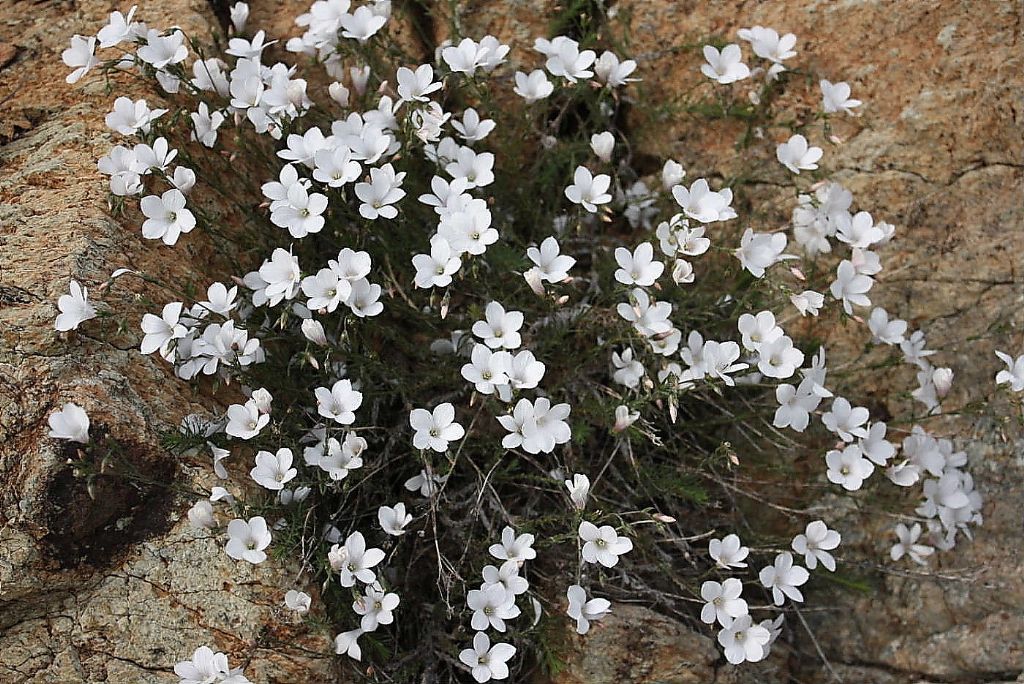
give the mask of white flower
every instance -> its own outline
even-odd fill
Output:
[[[361,660],[361,650],[358,644],[358,638],[364,634],[363,629],[358,629],[340,633],[334,639],[335,653],[339,655],[344,654],[357,661]]]
[[[264,550],[270,545],[272,538],[270,531],[264,518],[257,516],[247,521],[242,519],[234,519],[228,524],[227,533],[229,538],[225,548],[228,556],[236,560],[244,560],[253,564],[258,564],[266,560],[267,556]]]
[[[852,407],[849,401],[841,397],[836,397],[830,410],[822,415],[822,422],[829,431],[837,435],[845,442],[853,442],[855,437],[867,437],[868,433],[867,428],[863,426],[869,420],[869,410],[863,407]]]
[[[308,612],[311,606],[312,599],[310,595],[304,592],[292,589],[286,592],[284,599],[285,606],[290,610],[300,614],[304,614]]]
[[[167,245],[174,245],[177,241],[180,234],[190,232],[196,225],[195,216],[186,208],[186,199],[180,190],[173,188],[166,191],[160,196],[152,195],[143,197],[140,203],[140,207],[147,220],[143,223],[142,230],[143,236],[149,239],[160,239]]]
[[[367,549],[365,539],[360,532],[356,531],[348,536],[344,544],[344,560],[339,571],[341,587],[353,587],[357,580],[365,584],[373,584],[376,580],[376,576],[372,569],[384,559],[385,553],[381,549],[375,548]]]
[[[315,460],[317,466],[328,474],[333,481],[340,481],[347,477],[351,471],[362,467],[363,463],[361,456],[367,445],[366,440],[354,433],[350,432],[345,435],[344,441],[340,442],[335,438],[331,437],[319,448],[307,449],[305,456],[307,463]]]
[[[499,386],[509,385],[508,371],[511,364],[511,355],[505,351],[493,351],[484,345],[475,344],[471,353],[471,362],[462,366],[461,376],[474,385],[475,390],[483,394],[493,394]]]
[[[351,425],[355,420],[355,411],[361,406],[363,398],[362,393],[353,389],[351,381],[346,379],[335,382],[330,389],[323,387],[316,388],[314,393],[318,403],[318,411],[319,415],[329,418],[342,425]]]
[[[545,52],[548,58],[545,65],[548,71],[554,76],[561,76],[571,83],[575,83],[579,79],[585,79],[595,75],[589,68],[596,61],[596,53],[591,50],[579,51],[579,43],[565,36],[557,36],[549,42],[549,49]]]
[[[449,243],[453,251],[460,255],[467,253],[474,255],[480,255],[484,253],[489,245],[494,244],[498,239],[498,231],[491,226],[491,213],[487,209],[475,206],[477,202],[475,199],[467,210],[459,210],[443,215],[438,226],[437,239],[443,239]]]
[[[787,244],[787,236],[783,233],[755,233],[751,228],[747,228],[741,239],[741,246],[734,251],[735,256],[739,259],[743,267],[756,277],[760,278],[764,276],[766,270],[783,259],[794,258],[783,254]]]
[[[885,438],[887,427],[885,422],[876,422],[871,424],[867,431],[867,435],[858,442],[864,456],[876,464],[883,466],[896,454],[896,447]]]
[[[900,319],[889,319],[889,315],[883,308],[875,307],[871,312],[868,321],[868,326],[873,336],[873,342],[890,345],[897,345],[903,343],[907,328],[907,322]]]
[[[773,426],[780,428],[788,427],[798,432],[803,432],[809,424],[810,412],[816,410],[822,398],[814,392],[813,383],[805,379],[796,387],[790,384],[779,384],[776,389],[776,398],[779,404],[773,419]]]
[[[485,590],[492,586],[502,586],[513,598],[527,591],[529,587],[529,581],[519,575],[520,562],[511,558],[503,562],[500,568],[490,565],[484,566],[482,571],[483,583],[480,589]]]
[[[188,328],[181,324],[181,318],[182,302],[171,302],[163,307],[161,316],[145,313],[141,322],[141,328],[145,334],[140,346],[141,353],[148,355],[159,349],[162,357],[168,360],[174,359],[174,351],[171,346],[174,341],[185,337],[188,333]]]
[[[406,513],[406,508],[404,503],[398,502],[394,507],[384,506],[379,507],[378,512],[378,520],[381,527],[387,534],[394,536],[402,536],[405,532],[405,528],[413,519],[412,515]]]
[[[596,78],[611,88],[622,86],[629,82],[640,80],[628,77],[638,68],[636,61],[627,59],[620,61],[616,54],[606,50],[596,61],[594,68]]]
[[[236,404],[229,406],[227,413],[229,421],[225,429],[226,434],[242,439],[249,439],[256,436],[269,422],[270,418],[269,414],[260,411],[255,400],[249,399],[244,405]]]
[[[846,82],[833,83],[823,79],[819,83],[823,98],[823,109],[825,113],[834,113],[843,112],[847,114],[852,114],[852,109],[862,105],[861,101],[850,98],[851,90],[850,86]]]
[[[464,38],[455,46],[447,46],[440,50],[441,57],[453,72],[462,73],[472,76],[481,64],[488,52],[470,38]]]
[[[812,522],[807,525],[804,533],[796,536],[792,541],[792,547],[795,552],[804,556],[804,561],[808,569],[815,570],[819,561],[828,571],[835,571],[836,566],[834,557],[828,552],[838,547],[841,541],[840,533],[829,529],[823,521],[818,520]]]
[[[316,311],[325,311],[329,313],[335,311],[339,305],[349,299],[352,292],[352,285],[350,281],[339,276],[337,272],[329,268],[323,268],[315,276],[308,276],[301,281],[302,292],[308,297],[307,305],[309,309]]]
[[[590,628],[590,622],[602,619],[610,612],[610,602],[606,599],[601,598],[587,599],[585,590],[579,585],[573,584],[567,590],[568,607],[566,612],[568,616],[576,621],[576,630],[578,634],[583,635],[587,634]]]
[[[703,223],[709,223],[728,220],[737,217],[736,213],[730,206],[733,197],[730,188],[725,188],[720,191],[711,191],[706,179],[698,178],[688,189],[681,185],[673,186],[672,191],[673,197],[677,203],[688,217]]]
[[[402,101],[410,101],[425,102],[429,99],[427,95],[438,90],[443,86],[442,82],[433,82],[433,68],[428,64],[424,64],[417,67],[415,71],[405,67],[400,67],[396,72],[397,86],[397,92]]]
[[[876,225],[870,213],[862,211],[850,217],[846,214],[841,215],[835,223],[837,239],[855,248],[866,250],[872,246],[881,242],[884,238],[884,234],[880,227]],[[876,267],[867,274],[877,273],[880,267]],[[866,268],[862,264],[859,271],[864,272]]]
[[[824,296],[820,293],[810,290],[805,290],[802,293],[791,295],[790,299],[793,304],[801,314],[803,316],[809,314],[816,317],[824,304]]]
[[[995,377],[995,385],[1008,384],[1010,389],[1015,392],[1020,392],[1024,391],[1024,353],[1015,359],[1010,355],[1004,352],[999,351],[995,351],[996,356],[1006,365],[1006,369],[1000,370]]]
[[[108,128],[124,135],[133,135],[138,132],[148,133],[153,121],[169,110],[163,109],[150,110],[145,99],[134,101],[127,97],[122,96],[117,98],[114,102],[113,110],[105,116],[105,122]]]
[[[483,631],[489,628],[493,628],[500,632],[506,632],[505,620],[513,619],[520,615],[520,610],[515,604],[515,595],[510,592],[501,584],[494,584],[484,589],[470,590],[467,594],[467,606],[473,613],[471,620],[472,629]]]
[[[735,619],[748,614],[747,602],[741,598],[743,583],[737,578],[728,578],[722,583],[715,581],[705,581],[702,585],[700,590],[701,598],[706,602],[701,612],[701,620],[706,624],[713,624],[717,622],[727,628]]]
[[[421,470],[419,474],[409,479],[404,483],[404,487],[410,491],[419,491],[420,495],[427,498],[432,497],[445,482],[448,476],[443,476],[431,473],[429,475],[425,470]]]
[[[585,508],[589,494],[591,484],[589,479],[585,474],[573,474],[572,480],[565,480],[564,483],[568,490],[570,499],[577,510],[582,510]]]
[[[616,434],[624,431],[639,419],[640,415],[639,411],[632,411],[625,405],[618,405],[615,410],[615,421],[612,430]]]
[[[565,188],[564,194],[573,203],[582,205],[586,210],[592,213],[597,211],[597,205],[609,203],[613,198],[607,191],[610,185],[611,179],[608,175],[602,174],[595,176],[584,166],[578,166],[575,171],[573,184]]]
[[[375,15],[371,8],[367,6],[359,6],[352,14],[344,13],[340,14],[338,20],[343,30],[342,35],[347,38],[351,38],[361,42],[365,42],[382,28],[387,23],[387,17]]]
[[[801,170],[815,170],[819,167],[817,163],[823,155],[823,150],[815,146],[808,146],[808,142],[805,137],[799,134],[794,134],[787,142],[779,144],[776,149],[776,154],[778,161],[794,173],[799,174]]]
[[[750,69],[742,61],[742,54],[739,44],[729,44],[720,51],[709,45],[703,47],[703,54],[707,63],[701,66],[701,71],[705,76],[722,84],[732,83],[750,77]]]
[[[591,563],[599,563],[603,566],[610,568],[617,564],[620,556],[631,551],[633,547],[632,541],[626,537],[620,537],[611,525],[604,525],[599,528],[588,521],[581,521],[578,531],[579,537],[585,542],[582,549],[582,556],[585,561]]]
[[[270,220],[273,224],[286,229],[293,238],[300,239],[310,234],[317,233],[323,229],[325,222],[323,215],[327,208],[328,200],[325,195],[318,193],[309,193],[302,183],[295,183],[288,187],[285,200],[272,209]]]
[[[787,597],[796,602],[803,602],[803,596],[798,587],[806,583],[809,577],[808,571],[803,567],[794,565],[793,556],[788,552],[784,552],[777,555],[772,565],[764,567],[759,574],[759,578],[764,588],[771,589],[775,605],[781,606]]]
[[[88,290],[81,286],[76,280],[72,279],[69,284],[69,294],[62,295],[58,298],[57,307],[60,313],[55,317],[55,330],[62,332],[77,329],[82,322],[96,317],[96,310],[88,300]]]
[[[692,264],[685,260],[681,259],[676,259],[673,264],[671,275],[674,282],[679,285],[692,283],[696,280]]]
[[[752,618],[747,614],[734,620],[729,626],[722,629],[718,634],[718,642],[723,647],[726,658],[729,663],[737,665],[746,661],[755,662],[762,660],[767,652],[767,647],[771,639],[771,634],[764,626],[752,624]]]
[[[275,454],[267,451],[259,451],[255,458],[255,466],[250,472],[251,478],[266,489],[274,491],[279,491],[283,489],[285,484],[297,476],[297,469],[292,467],[293,455],[289,448],[281,448]]]
[[[848,445],[842,451],[831,450],[826,454],[827,478],[832,482],[840,485],[848,491],[855,491],[861,488],[864,481],[872,474],[874,467],[870,461],[864,457],[860,447],[856,445]]]
[[[930,546],[918,543],[922,530],[920,523],[915,523],[909,529],[905,524],[901,523],[896,526],[895,531],[898,541],[891,549],[890,555],[893,561],[899,561],[904,555],[908,555],[913,561],[921,565],[926,565],[928,557],[934,553],[935,549]]]
[[[738,320],[737,325],[738,330],[741,334],[741,340],[744,348],[749,351],[755,352],[761,349],[763,344],[774,342],[784,336],[784,330],[777,325],[774,314],[770,311],[764,310],[755,315],[747,313],[741,315]]]
[[[793,346],[792,339],[784,335],[773,340],[760,345],[757,367],[762,374],[768,377],[783,379],[791,377],[802,364],[804,360],[804,354]]]
[[[208,646],[201,646],[194,651],[190,660],[182,661],[174,665],[174,672],[180,679],[179,684],[209,684],[213,683],[228,684],[252,684],[249,680],[243,676],[241,668],[230,669],[226,654],[219,652],[215,653]]]
[[[48,436],[52,438],[61,439],[83,443],[88,443],[90,422],[88,415],[83,408],[71,402],[64,404],[61,410],[51,414],[48,419],[49,430]]]
[[[409,420],[411,426],[415,432],[413,438],[413,446],[418,449],[425,449],[429,448],[442,453],[447,451],[450,442],[460,440],[465,434],[465,430],[459,423],[455,422],[455,410],[453,404],[445,402],[435,407],[432,412],[426,409],[415,409],[410,413]]]
[[[722,539],[712,539],[709,543],[709,554],[719,567],[726,569],[731,568],[746,568],[748,564],[742,561],[749,555],[749,549],[742,545],[740,538],[735,534],[731,534]]]
[[[552,283],[562,282],[568,278],[568,271],[577,262],[573,257],[560,254],[560,247],[555,237],[547,237],[538,247],[531,247],[527,249],[527,256],[535,265],[534,271],[541,280]]]
[[[133,5],[125,15],[118,11],[110,12],[108,24],[101,28],[97,34],[97,39],[101,48],[107,48],[115,46],[127,39],[131,38],[139,24],[132,22],[137,6]]]
[[[553,84],[549,81],[546,74],[542,70],[538,69],[533,71],[529,75],[520,71],[515,72],[514,78],[515,82],[514,93],[525,99],[528,102],[534,102],[548,97],[553,92],[554,88]]]
[[[645,369],[641,362],[634,358],[634,353],[632,348],[627,348],[620,354],[616,352],[612,351],[612,365],[614,369],[612,376],[612,380],[631,389],[636,389],[639,385],[645,373]]]
[[[67,84],[73,84],[80,80],[91,68],[99,64],[100,60],[95,57],[96,37],[85,37],[76,35],[71,38],[70,47],[63,51],[61,57],[64,64],[74,70],[66,78]]]
[[[796,52],[792,49],[796,43],[797,38],[793,33],[788,33],[780,37],[778,33],[773,29],[760,26],[755,26],[749,29],[741,29],[736,33],[740,39],[750,42],[751,47],[756,55],[778,64],[791,57],[795,56]]]
[[[524,321],[523,312],[515,311],[506,312],[503,306],[497,302],[489,302],[485,309],[485,320],[475,322],[472,328],[472,333],[479,338],[491,349],[515,349],[522,345],[522,341],[519,333]]]
[[[462,263],[460,258],[452,249],[450,244],[443,238],[435,237],[431,242],[430,254],[421,254],[413,256],[412,263],[416,269],[415,284],[418,288],[444,287],[452,283],[452,277],[461,267]]]
[[[536,552],[532,547],[535,539],[534,535],[526,533],[517,536],[514,529],[509,526],[502,528],[501,543],[492,544],[489,548],[489,553],[494,557],[500,560],[513,560],[517,562],[536,559]]]
[[[360,629],[364,632],[371,632],[376,630],[378,626],[392,624],[394,620],[393,613],[400,603],[400,599],[397,594],[384,592],[379,586],[368,586],[364,595],[356,599],[353,605],[353,610],[356,614],[361,616]]]
[[[615,259],[619,267],[614,274],[615,279],[619,282],[626,285],[651,286],[664,271],[664,264],[653,259],[653,245],[647,241],[637,246],[633,252],[625,248],[617,248],[614,253]]]
[[[359,207],[359,214],[367,219],[372,220],[382,217],[393,220],[398,214],[397,208],[392,205],[402,199],[406,194],[401,185],[405,177],[405,172],[396,173],[393,167],[390,163],[378,168],[370,168],[370,182],[363,182],[355,184],[355,194],[362,202]]]
[[[493,166],[494,162],[494,153],[484,152],[479,153],[468,147],[460,147],[456,153],[456,157],[445,166],[445,171],[455,179],[463,179],[468,189],[487,186],[494,182]]]
[[[669,302],[651,302],[649,295],[643,290],[635,287],[630,293],[630,302],[618,304],[616,310],[619,316],[631,323],[640,334],[646,337],[667,333],[673,328],[669,318],[673,309]]]
[[[516,647],[506,643],[497,643],[492,646],[486,633],[478,631],[473,640],[473,648],[460,651],[459,660],[469,668],[475,681],[481,684],[492,679],[499,680],[506,679],[510,673],[506,662],[516,654]]]
[[[463,119],[460,121],[456,119],[452,119],[452,127],[468,142],[472,143],[483,139],[494,129],[496,125],[494,121],[490,119],[481,120],[479,115],[474,108],[467,108],[463,114]]]
[[[176,64],[185,60],[188,55],[188,48],[184,45],[185,35],[179,30],[174,30],[167,35],[162,35],[157,29],[149,29],[146,35],[146,44],[140,47],[137,51],[138,58],[151,65],[157,70],[161,70],[166,66]]]
[[[359,178],[361,167],[358,161],[353,160],[351,150],[344,146],[331,149],[321,149],[314,153],[314,166],[313,176],[316,180],[326,184],[330,187],[340,187]]]
[[[206,499],[200,499],[188,509],[187,516],[191,525],[197,529],[211,529],[216,526],[212,503]]]

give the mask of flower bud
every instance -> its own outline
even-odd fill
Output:
[[[191,525],[197,529],[210,529],[216,527],[216,522],[214,517],[212,504],[207,500],[203,499],[196,502],[189,510],[187,515]]]
[[[940,398],[945,397],[950,391],[954,376],[952,369],[945,367],[933,369],[932,376],[932,381],[935,387],[937,396]]]
[[[344,566],[347,560],[348,555],[347,550],[344,546],[338,544],[334,544],[328,554],[328,560],[332,568],[335,572],[339,572]]]
[[[564,484],[568,488],[570,498],[574,506],[578,510],[582,510],[585,508],[591,485],[589,478],[585,475],[581,474],[574,474],[572,480],[565,480]]]
[[[264,388],[260,388],[252,392],[251,398],[254,402],[258,410],[262,414],[267,414],[271,411],[272,396],[269,391]]]
[[[592,150],[599,159],[604,162],[610,162],[615,142],[614,135],[607,131],[597,134],[595,134],[591,137],[590,144]]]
[[[368,82],[371,71],[369,65],[361,68],[354,67],[350,68],[350,74],[353,88],[359,96],[365,95]]]
[[[615,411],[615,423],[613,427],[613,432],[619,433],[625,430],[633,424],[640,416],[639,412],[632,411],[632,413],[626,405],[619,405]]]
[[[250,9],[248,4],[244,2],[236,2],[230,9],[230,19],[236,34],[244,32],[248,18],[250,13]]]
[[[348,107],[349,103],[350,93],[349,89],[340,82],[332,82],[328,89],[330,97],[341,107]]]
[[[662,183],[666,190],[670,190],[675,186],[681,183],[686,174],[682,166],[677,162],[670,159],[665,162],[661,174]]]
[[[320,346],[328,346],[328,341],[324,329],[321,323],[314,319],[305,319],[301,325],[301,329],[305,337],[311,342]]]
[[[692,265],[687,260],[677,259],[673,265],[672,276],[673,280],[678,284],[685,284],[694,282],[695,278]]]

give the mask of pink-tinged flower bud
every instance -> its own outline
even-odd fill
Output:
[[[950,391],[954,376],[952,369],[945,367],[933,369],[932,377],[932,381],[936,389],[936,393],[939,398],[945,397]]]
[[[320,346],[327,346],[328,342],[325,331],[321,323],[313,319],[305,319],[301,325],[301,329],[305,337],[311,342]]]

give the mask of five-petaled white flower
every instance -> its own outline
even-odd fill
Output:
[[[737,665],[747,661],[754,662],[762,660],[767,653],[767,648],[771,638],[771,634],[768,629],[760,624],[753,624],[752,619],[749,615],[744,615],[733,620],[731,624],[720,631],[717,638],[719,643],[723,648],[727,661],[732,664]]]
[[[631,252],[625,248],[616,248],[614,256],[619,268],[614,274],[615,279],[619,282],[626,285],[652,286],[664,271],[665,267],[663,263],[654,259],[654,249],[652,244],[648,242],[642,242]]]
[[[142,230],[143,236],[149,239],[160,239],[167,245],[174,245],[181,234],[190,232],[196,225],[195,217],[186,207],[185,196],[176,187],[166,191],[160,196],[152,195],[143,197],[140,203],[140,207],[147,220],[143,223]]]
[[[510,675],[507,663],[516,653],[516,648],[510,644],[498,642],[492,646],[489,638],[485,632],[477,632],[473,640],[473,647],[460,652],[459,660],[471,669],[471,674],[475,681],[481,684],[492,679],[499,680],[505,679]]]
[[[380,506],[378,510],[378,520],[381,527],[387,534],[394,536],[402,536],[405,532],[405,528],[412,520],[414,517],[406,512],[406,508],[404,503],[398,502],[394,507],[384,506]]]
[[[794,565],[793,555],[788,552],[782,552],[777,555],[772,565],[762,568],[759,574],[759,578],[764,588],[771,589],[775,605],[782,606],[786,597],[797,602],[803,602],[803,596],[798,587],[807,582],[809,574],[806,568]]]
[[[841,536],[837,531],[828,529],[827,525],[821,520],[809,522],[804,533],[796,536],[792,541],[792,547],[795,552],[804,556],[804,561],[808,569],[812,570],[816,569],[818,562],[829,571],[835,571],[836,566],[834,557],[828,552],[838,547],[841,541]]]
[[[700,616],[702,621],[707,624],[719,623],[724,627],[729,626],[733,620],[749,613],[747,602],[741,598],[743,587],[742,582],[735,578],[728,578],[721,583],[714,581],[706,581],[701,585],[700,594],[705,603]]]
[[[54,325],[57,331],[64,332],[75,329],[83,322],[96,317],[96,311],[88,299],[88,290],[80,285],[76,280],[72,279],[69,284],[69,294],[63,294],[58,299],[57,305],[59,313],[56,317]]]
[[[354,531],[346,539],[342,551],[343,559],[339,570],[340,582],[343,587],[352,587],[357,580],[365,584],[373,584],[376,580],[376,576],[372,569],[384,559],[385,555],[384,551],[378,548],[371,548],[367,549],[365,539],[361,532]]]
[[[399,605],[400,599],[397,594],[386,592],[377,585],[366,587],[364,595],[357,598],[353,604],[353,610],[356,614],[361,616],[360,629],[364,632],[371,632],[376,630],[379,625],[388,625],[394,621],[393,612]]]
[[[846,82],[839,82],[834,84],[827,80],[822,79],[819,83],[823,98],[823,109],[825,113],[834,113],[843,112],[847,114],[853,114],[852,109],[862,105],[861,101],[850,98],[851,88]]]
[[[612,200],[612,196],[607,192],[612,178],[605,174],[599,174],[595,176],[585,166],[578,166],[574,173],[573,183],[564,189],[565,196],[574,203],[582,205],[586,210],[593,213],[597,211],[597,205],[606,204]]]
[[[485,309],[485,320],[474,322],[472,329],[472,333],[483,341],[486,346],[492,349],[517,349],[522,343],[519,331],[523,325],[524,319],[523,313],[518,311],[506,311],[499,302],[489,302]]]
[[[801,170],[815,170],[819,167],[817,163],[823,155],[823,150],[815,146],[809,146],[807,140],[803,135],[795,134],[789,138],[787,142],[779,144],[776,149],[776,154],[778,161],[794,173],[799,174]]]
[[[435,407],[432,411],[425,409],[415,409],[410,413],[409,422],[414,431],[413,440],[414,447],[418,449],[431,449],[438,452],[445,452],[448,448],[450,442],[460,440],[465,434],[465,430],[459,423],[455,422],[455,408],[451,403],[445,402]]]
[[[174,667],[174,674],[180,678],[179,684],[252,684],[249,680],[242,675],[242,668],[230,668],[227,657],[224,653],[216,652],[206,646],[201,646],[195,650],[189,660],[179,662]]]
[[[466,599],[468,608],[473,612],[471,623],[472,628],[480,631],[493,628],[500,632],[506,632],[505,620],[513,619],[519,616],[521,611],[515,604],[515,595],[506,589],[503,584],[493,584],[488,587],[469,591]]]
[[[726,568],[746,568],[748,564],[742,561],[749,555],[749,548],[743,546],[739,537],[735,534],[730,534],[722,539],[712,539],[709,543],[709,554],[719,567]]]
[[[536,559],[536,551],[532,548],[535,538],[533,534],[525,533],[517,536],[514,529],[508,525],[502,530],[501,542],[489,546],[489,553],[494,557],[500,560],[513,560],[519,562]]]
[[[587,521],[581,521],[578,531],[579,537],[585,542],[582,549],[582,556],[585,561],[591,563],[597,563],[609,568],[617,564],[620,556],[631,551],[633,547],[632,541],[627,537],[619,536],[613,527],[609,525],[599,527]]]
[[[335,382],[330,389],[323,387],[316,388],[314,393],[318,402],[318,411],[319,415],[329,418],[342,425],[351,425],[355,420],[355,411],[361,406],[363,398],[362,393],[354,389],[350,380],[345,379]]]
[[[568,607],[566,612],[568,616],[576,621],[576,632],[582,636],[589,632],[591,622],[604,618],[610,611],[610,602],[603,598],[595,598],[588,600],[585,591],[581,586],[574,584],[567,588]]]
[[[297,476],[297,469],[292,467],[293,455],[289,448],[281,448],[275,454],[267,451],[259,451],[255,457],[255,467],[251,469],[250,475],[253,480],[265,488],[274,491],[279,491],[283,489],[285,484]]]
[[[51,414],[48,419],[49,430],[48,436],[52,438],[61,439],[83,443],[88,443],[90,422],[88,415],[83,408],[72,402],[68,402],[63,405],[62,409]]]
[[[227,533],[229,538],[225,548],[228,556],[236,560],[244,560],[253,564],[259,564],[267,558],[265,551],[272,541],[272,536],[264,517],[257,516],[247,521],[242,519],[234,519],[228,524]]]
[[[742,54],[740,46],[736,44],[729,44],[720,51],[712,46],[704,46],[703,55],[707,63],[701,66],[701,71],[705,76],[722,84],[727,84],[744,79],[750,76],[750,68],[742,62]]]
[[[1005,352],[997,351],[995,353],[998,358],[1006,364],[1006,368],[999,371],[995,378],[996,385],[1008,384],[1010,389],[1015,392],[1020,392],[1024,391],[1024,353],[1015,359]]]

